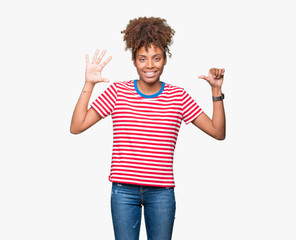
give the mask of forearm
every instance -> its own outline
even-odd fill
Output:
[[[94,86],[94,84],[89,82],[85,82],[85,83],[80,96],[74,110],[72,118],[70,131],[73,133],[76,132],[76,129],[83,124],[84,121],[86,117],[88,110],[88,106],[89,102]]]
[[[221,140],[225,139],[226,125],[225,114],[223,101],[213,101],[213,108],[212,123],[216,133],[216,138]],[[221,88],[212,88],[212,96],[221,96],[222,94]]]

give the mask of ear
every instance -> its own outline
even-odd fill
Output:
[[[134,66],[137,67],[136,62],[137,55],[137,51],[133,54],[132,58]]]
[[[165,51],[163,51],[164,65],[166,65],[167,61],[167,55]]]
[[[164,65],[166,65],[167,61],[167,56],[164,60]]]

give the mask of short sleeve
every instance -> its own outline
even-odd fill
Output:
[[[191,96],[184,90],[183,89],[182,98],[182,109],[183,119],[186,124],[188,124],[194,120],[203,113],[202,109],[199,106]]]
[[[114,83],[108,87],[98,98],[94,100],[90,106],[97,111],[99,115],[103,118],[105,118],[113,112],[116,103],[117,97],[117,91],[115,83]]]

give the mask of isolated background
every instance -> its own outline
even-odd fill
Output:
[[[173,239],[228,240],[296,239],[295,148],[295,24],[296,20],[292,1],[167,1],[131,1],[90,1],[1,1],[0,8],[1,40],[0,49],[1,108],[0,217],[0,239],[7,240],[113,239],[110,205],[111,184],[108,180],[111,160],[112,142],[112,122],[110,116],[81,135],[71,135],[69,129],[72,113],[84,83],[85,53],[93,54],[96,48],[105,49],[113,58],[104,70],[103,75],[113,81],[122,81],[138,78],[132,63],[130,52],[125,52],[121,32],[131,19],[141,16],[152,16],[165,18],[176,31],[171,51],[173,55],[167,64],[161,80],[184,88],[189,92],[208,115],[212,114],[211,90],[208,84],[202,80],[197,79],[197,75],[206,74],[211,67],[222,67],[226,69],[224,87],[227,122],[227,137],[225,141],[216,141],[190,124],[181,128],[175,155],[175,170],[177,209]],[[109,85],[97,84],[92,100]],[[144,224],[142,220],[141,239],[146,239]]]

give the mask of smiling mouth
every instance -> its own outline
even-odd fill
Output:
[[[152,71],[146,72],[144,71],[145,76],[148,77],[154,77],[155,76],[157,71]]]

